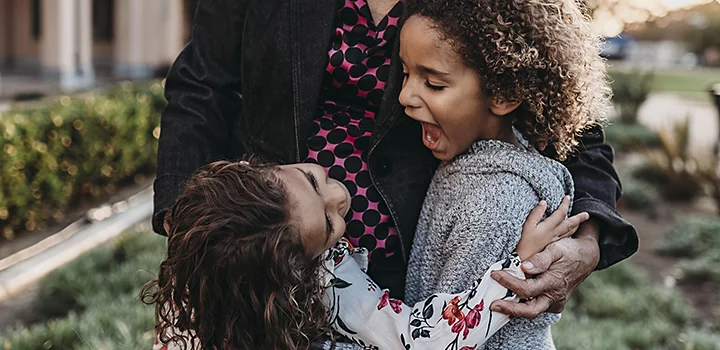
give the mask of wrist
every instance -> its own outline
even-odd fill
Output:
[[[576,239],[587,240],[592,241],[599,246],[600,227],[597,221],[591,217],[590,219],[582,223],[579,227],[576,233],[573,237]]]

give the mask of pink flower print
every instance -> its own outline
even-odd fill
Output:
[[[400,314],[402,310],[401,306],[402,302],[396,299],[390,298],[389,297],[389,291],[387,290],[386,289],[380,299],[380,301],[377,307],[378,310],[380,310],[389,304],[393,310],[396,314]]]
[[[475,327],[480,323],[481,319],[481,312],[483,311],[484,307],[484,300],[480,300],[482,301],[474,307],[467,315],[465,319],[466,322],[469,328],[473,328]]]
[[[471,309],[466,316],[458,321],[450,330],[454,333],[458,333],[463,332],[463,339],[466,339],[469,334],[470,330],[477,326],[481,320],[481,312],[484,308],[484,300],[481,300],[481,302]]]

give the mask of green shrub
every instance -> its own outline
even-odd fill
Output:
[[[162,94],[163,88],[161,84],[139,85],[124,83],[110,89],[107,94],[81,97],[64,96],[51,103],[25,109],[16,109],[0,114],[0,234],[9,240],[18,232],[42,228],[48,221],[61,219],[65,210],[80,198],[89,196],[98,197],[114,192],[116,187],[141,172],[153,169],[155,165],[160,113],[165,103]]]
[[[680,219],[676,225],[655,247],[660,254],[675,256],[681,258],[678,266],[683,272],[683,277],[690,280],[703,281],[715,281],[720,282],[720,218],[711,216],[691,216]]]
[[[629,209],[640,210],[654,214],[660,201],[660,196],[656,188],[646,182],[630,177],[622,178],[623,194],[621,198],[623,205]]]
[[[660,146],[660,140],[657,132],[642,124],[632,124],[621,122],[616,122],[604,128],[605,137],[608,144],[612,145],[616,151],[630,151],[639,149],[654,148]]]
[[[4,338],[0,335],[0,348],[18,350],[53,349],[150,349],[154,336],[154,309],[139,302],[138,293],[143,284],[157,276],[157,269],[165,253],[165,238],[150,232],[141,232],[125,236],[108,246],[104,246],[89,253],[51,274],[41,282],[36,308],[49,321],[26,328],[11,331]],[[116,258],[125,255],[123,259]]]
[[[692,327],[693,314],[691,308],[677,291],[648,283],[648,277],[641,271],[625,261],[603,271],[595,272],[577,290],[568,304],[560,322],[552,327],[555,342],[558,349],[690,349],[716,349],[720,335],[697,330]]]
[[[612,100],[618,113],[618,117],[620,121],[626,124],[637,124],[638,110],[650,94],[654,77],[654,73],[650,71],[644,72],[638,70],[626,73],[616,72],[613,76],[613,80],[612,84],[613,94]]]

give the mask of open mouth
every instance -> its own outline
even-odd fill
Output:
[[[424,145],[429,149],[433,150],[437,147],[442,131],[440,127],[436,125],[428,123],[423,122],[422,125],[423,133],[422,137]]]

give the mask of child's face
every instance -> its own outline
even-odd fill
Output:
[[[481,89],[480,79],[475,71],[465,65],[461,58],[453,49],[452,43],[443,39],[438,31],[432,28],[432,20],[419,16],[413,16],[406,21],[402,28],[400,38],[400,57],[403,67],[404,79],[399,101],[405,108],[405,113],[422,124],[422,138],[424,145],[430,149],[435,157],[441,160],[449,160],[468,149],[471,144],[480,139],[489,139],[500,132],[500,117],[491,114],[489,100]]]
[[[290,199],[293,210],[294,221],[299,223],[298,226],[303,244],[308,252],[314,257],[321,255],[324,251],[331,247],[342,237],[346,226],[344,218],[350,208],[351,197],[347,189],[342,183],[327,176],[324,168],[313,164],[294,164],[290,165],[279,166],[278,176],[284,183],[290,194]]]

